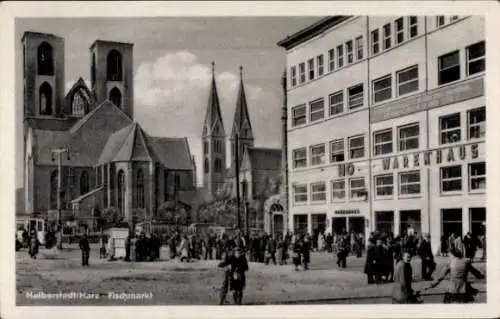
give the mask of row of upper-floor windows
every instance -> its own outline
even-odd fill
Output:
[[[298,183],[293,185],[293,198],[294,204],[303,204],[308,202],[317,203],[327,202],[327,187],[330,186],[330,198],[331,202],[335,202],[356,201],[365,200],[369,197],[366,185],[365,176],[360,177],[340,178],[332,180],[328,182],[322,181],[318,181],[307,184],[305,183]],[[483,193],[486,189],[486,165],[484,161],[465,164],[467,175],[463,174],[463,169],[464,165],[453,165],[440,167],[439,172],[439,192],[442,194],[450,194],[461,192],[466,189],[470,193]],[[422,182],[420,169],[401,172],[386,173],[373,176],[373,199],[388,199],[392,198],[396,195],[401,198],[418,196],[422,194]],[[464,177],[468,179],[464,184]]]
[[[358,134],[350,137],[335,139],[327,143],[316,144],[308,147],[297,148],[292,150],[293,168],[304,168],[308,166],[313,166],[324,165],[328,162],[333,163],[337,163],[352,160],[360,159],[365,157],[365,138],[366,134]],[[438,122],[438,137],[440,145],[450,144],[468,140],[484,139],[486,132],[486,111],[485,107],[474,108],[466,112],[467,117],[466,138],[463,138],[462,129],[461,112],[449,114],[439,117]],[[373,132],[373,148],[372,152],[373,156],[386,155],[398,152],[404,152],[418,150],[422,147],[420,138],[422,134],[419,122],[407,124],[393,128],[384,129]]]
[[[364,58],[365,52],[364,38],[362,34],[356,37],[329,49],[326,54],[322,53],[290,67],[289,76],[289,83],[292,88],[325,75],[336,70],[340,69]],[[370,40],[369,44],[371,56],[375,56],[382,52],[402,44],[419,36],[419,16],[402,16],[380,27],[370,31]],[[435,26],[438,28],[455,21],[459,19],[459,16],[437,16],[435,20]],[[325,54],[327,60],[325,65]]]
[[[360,83],[346,89],[338,90],[328,95],[328,108],[326,112],[325,107],[325,97],[315,99],[307,103],[300,104],[292,107],[291,111],[292,127],[303,125],[324,119],[327,116],[331,117],[363,106],[365,101],[364,96],[364,85]],[[417,64],[412,66],[383,76],[373,80],[371,83],[371,95],[373,104],[385,102],[394,98],[401,97],[416,92],[421,91],[420,82],[421,73]],[[438,57],[438,85],[443,85],[460,80],[462,76],[460,55],[463,50],[456,50]],[[467,46],[463,52],[465,55],[465,76],[469,77],[485,71],[485,42],[483,41]],[[309,109],[309,119],[307,115]]]

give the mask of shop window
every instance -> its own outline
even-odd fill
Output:
[[[452,209],[441,209],[442,231],[442,236],[443,234],[447,240],[452,233],[456,236],[462,236],[462,208],[454,208]]]
[[[294,216],[293,214],[294,233],[299,234],[306,234],[308,231],[308,216],[305,214],[295,214]]]
[[[375,214],[375,225],[376,231],[381,232],[379,233],[392,234],[394,231],[394,212],[392,211],[376,211]]]

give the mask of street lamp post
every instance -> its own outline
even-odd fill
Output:
[[[57,221],[59,232],[57,240],[57,248],[62,250],[62,218],[61,214],[62,206],[62,192],[63,194],[62,187],[62,157],[65,152],[68,157],[69,161],[69,152],[68,148],[63,148],[59,149],[52,149],[52,155],[55,155],[57,159],[58,178],[57,183]]]
[[[239,136],[237,133],[235,137],[234,152],[235,169],[236,187],[237,211],[237,221],[238,229],[241,230],[241,223],[240,202],[240,195],[239,174],[239,163],[240,165],[239,156]]]

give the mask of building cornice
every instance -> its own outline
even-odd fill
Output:
[[[338,24],[352,17],[353,16],[328,16],[309,26],[304,28],[293,34],[278,42],[277,45],[284,48],[288,50],[320,34]]]

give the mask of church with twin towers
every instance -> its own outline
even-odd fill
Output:
[[[274,148],[256,147],[254,143],[255,137],[251,122],[243,78],[243,66],[239,68],[240,81],[237,95],[233,121],[228,135],[226,135],[226,128],[223,122],[222,109],[218,93],[215,72],[215,63],[212,61],[212,75],[207,107],[202,132],[203,161],[202,165],[203,173],[203,189],[208,198],[214,199],[225,196],[236,197],[236,183],[237,165],[239,165],[240,194],[243,201],[249,204],[254,220],[249,220],[252,226],[258,228],[267,228],[271,221],[266,221],[265,214],[266,209],[264,204],[273,195],[279,195],[282,175],[282,148]],[[226,145],[229,141],[229,154],[226,154]],[[279,118],[276,124],[280,125]]]

